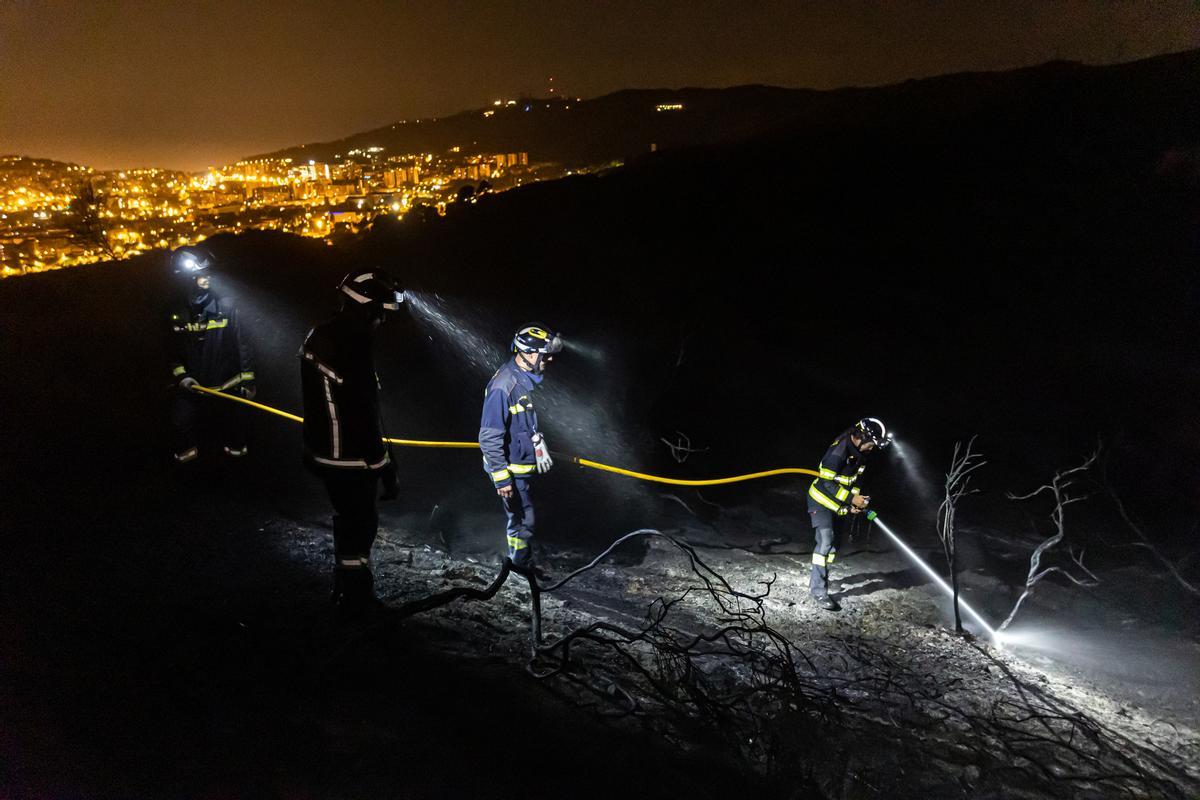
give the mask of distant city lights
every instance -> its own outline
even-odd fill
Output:
[[[446,153],[389,153],[383,145],[371,145],[351,150],[329,162],[310,157],[297,164],[292,158],[260,158],[194,173],[155,169],[100,171],[84,166],[16,156],[0,156],[0,278],[127,257],[146,251],[198,242],[218,233],[266,229],[322,238],[356,232],[379,213],[399,214],[422,204],[442,213],[461,187],[487,181],[493,191],[502,191],[525,181],[560,177],[563,168],[547,164],[531,166],[526,152],[493,153],[465,152],[463,146],[450,147]]]

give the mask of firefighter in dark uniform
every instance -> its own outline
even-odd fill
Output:
[[[889,445],[892,438],[881,421],[875,418],[864,418],[834,440],[821,460],[819,467],[820,476],[813,480],[808,493],[808,510],[815,533],[815,542],[810,577],[810,593],[814,601],[823,608],[834,611],[841,608],[828,594],[829,572],[836,555],[834,520],[850,514],[859,514],[867,508],[870,498],[860,493],[858,480],[865,470],[862,456],[876,448],[883,449]]]
[[[538,431],[538,421],[532,397],[535,389],[542,381],[546,365],[563,349],[563,339],[543,326],[536,323],[521,327],[512,341],[513,358],[498,369],[486,387],[479,436],[485,470],[502,502],[507,518],[507,556],[516,572],[528,576],[536,574],[532,546],[536,523],[532,492],[533,474],[547,472],[553,464],[544,436]]]
[[[175,437],[174,456],[178,463],[190,462],[198,457],[202,429],[206,423],[215,429],[226,455],[239,459],[247,454],[247,415],[239,404],[208,397],[192,389],[197,385],[233,392],[250,399],[255,393],[255,375],[250,344],[232,299],[221,295],[213,285],[211,270],[215,259],[206,248],[190,246],[180,248],[173,253],[172,260],[176,272],[187,280],[187,295],[184,303],[171,312],[168,329],[171,375],[180,391],[174,394],[171,414]]]
[[[304,416],[305,465],[324,481],[334,510],[333,529],[335,555],[333,600],[340,613],[352,618],[379,607],[369,560],[378,527],[377,497],[382,484],[382,499],[393,499],[398,493],[397,471],[381,423],[378,384],[372,352],[373,332],[384,320],[386,312],[398,310],[405,297],[392,277],[381,269],[353,272],[340,283],[341,308],[333,317],[315,327],[306,338],[300,352]]]

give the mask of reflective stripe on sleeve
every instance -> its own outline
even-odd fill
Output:
[[[853,476],[848,476],[837,473],[833,470],[820,465],[819,468],[820,477],[823,479],[833,481],[843,485],[849,485],[854,480]]]
[[[310,352],[306,350],[302,350],[302,354],[303,358],[311,363],[324,375],[328,378],[339,384],[344,382],[342,378],[333,370],[318,359]]]
[[[172,371],[172,375],[176,377],[186,374],[187,371],[185,366],[180,365],[175,367]]]
[[[513,550],[520,550],[528,548],[528,542],[518,537],[512,536],[511,535],[507,537],[508,546]]]
[[[328,377],[323,377],[324,392],[327,404],[327,411],[330,422],[331,454],[334,460],[339,459],[341,447],[340,438],[340,425],[336,405],[333,399],[331,385]]]

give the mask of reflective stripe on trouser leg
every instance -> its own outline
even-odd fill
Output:
[[[333,525],[335,558],[334,579],[334,594],[351,602],[367,601],[374,597],[373,580],[370,562],[370,552],[377,533],[378,523],[376,496],[378,489],[378,473],[366,470],[347,470],[339,473],[330,473],[325,476],[325,485],[334,508]]]
[[[815,529],[815,545],[810,573],[810,594],[814,597],[823,598],[828,596],[828,570],[835,557],[834,532],[832,527],[822,526]]]
[[[521,567],[529,565],[534,560],[531,547],[535,528],[535,516],[531,493],[531,479],[514,476],[511,496],[502,500],[507,519],[506,533],[507,555],[514,565]]]

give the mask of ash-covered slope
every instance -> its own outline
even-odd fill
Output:
[[[386,224],[345,247],[263,233],[213,239],[227,289],[240,296],[260,355],[260,400],[298,410],[296,350],[306,329],[333,304],[332,285],[352,265],[390,265],[444,318],[404,315],[380,332],[378,359],[390,430],[412,437],[471,439],[492,353],[520,322],[543,318],[596,355],[564,355],[547,381],[544,414],[552,447],[667,474],[709,476],[785,464],[811,466],[833,433],[864,413],[883,415],[924,463],[911,474],[886,461],[872,469],[870,487],[885,514],[928,544],[928,492],[954,439],[977,432],[992,462],[979,484],[992,492],[970,523],[993,535],[965,544],[997,610],[1010,605],[1023,563],[990,549],[1029,523],[998,499],[1002,489],[1029,490],[1088,450],[1099,432],[1113,442],[1112,477],[1167,549],[1185,551],[1180,518],[1196,512],[1195,397],[1197,165],[1200,95],[1195,53],[1119,67],[1054,69],[1009,94],[989,88],[1014,76],[962,76],[944,79],[956,92],[926,96],[905,84],[770,138],[648,157],[611,174],[540,185],[452,208],[445,219]],[[322,617],[325,499],[301,470],[297,429],[282,420],[258,419],[250,461],[170,474],[163,401],[170,389],[158,337],[172,282],[161,254],[121,264],[13,279],[0,284],[0,441],[4,442],[0,599],[2,784],[54,796],[196,796],[252,787],[262,794],[354,795],[356,791],[436,796],[439,786],[506,796],[552,794],[561,776],[600,773],[589,786],[616,792],[623,777],[593,764],[641,751],[640,773],[667,763],[654,790],[718,794],[743,778],[732,764],[704,756],[711,769],[636,738],[622,745],[588,714],[577,716],[522,682],[521,664],[500,653],[460,663],[426,627],[330,674],[320,665],[341,642]],[[497,552],[499,511],[472,455],[416,451],[403,453],[405,493],[384,518],[396,541],[420,541],[482,560]],[[623,480],[560,465],[545,481],[545,543],[586,554],[632,527],[679,522],[675,502]],[[703,532],[708,544],[748,544],[760,534],[794,533],[803,560],[802,497],[783,482],[704,492],[727,510]],[[550,789],[504,771],[504,732],[531,723],[544,732]],[[491,611],[477,607],[462,647],[486,654]],[[704,450],[678,465],[658,440],[678,430]],[[1098,570],[1128,562],[1129,554],[1089,542],[1089,562]],[[800,570],[784,558],[762,568]],[[1144,604],[1139,622],[1162,615]],[[498,778],[482,780],[464,762]]]

